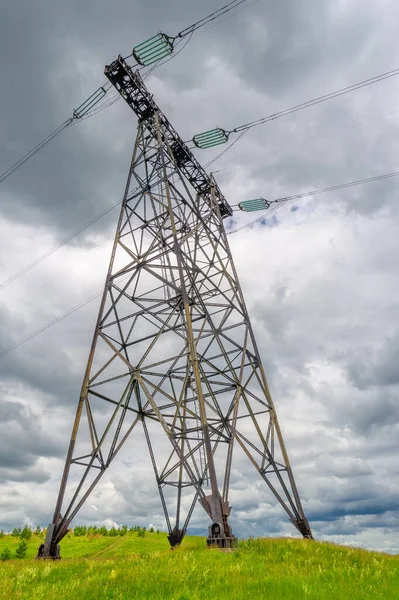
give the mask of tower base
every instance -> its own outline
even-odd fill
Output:
[[[39,546],[37,556],[36,554],[36,559],[46,559],[59,560],[61,559],[60,552],[60,544],[53,544],[53,536],[55,527],[54,522],[48,526],[46,534],[45,542]]]
[[[170,535],[167,536],[172,549],[176,546],[180,545],[184,537],[186,531],[178,529],[175,527]]]
[[[60,552],[60,545],[56,544],[54,548],[47,551],[46,552],[45,545],[46,544],[41,544],[38,549],[38,552],[35,558],[38,559],[44,559],[59,560],[61,559]]]
[[[309,539],[314,540],[309,524],[306,518],[302,518],[304,519],[297,520],[291,519],[291,521],[302,535],[304,539]]]
[[[227,531],[227,535],[224,533],[222,525],[218,523],[213,523],[208,529],[207,547],[218,547],[222,549],[226,549],[233,548],[237,546],[237,538],[232,534],[231,527],[226,524]]]

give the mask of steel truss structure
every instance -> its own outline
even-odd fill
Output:
[[[230,548],[235,540],[228,522],[230,512],[229,493],[233,459],[250,461],[302,536],[312,538],[311,530],[303,511],[227,239],[223,219],[233,213],[214,180],[208,176],[153,100],[137,71],[133,72],[120,56],[104,73],[139,117],[138,130],[104,290],[85,374],[53,520],[37,556],[59,558],[59,543],[68,531],[68,527],[128,439],[133,450],[137,427],[142,427],[156,480],[172,547],[183,541],[195,504],[199,502],[211,520],[207,543]]]

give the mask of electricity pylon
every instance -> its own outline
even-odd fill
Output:
[[[214,180],[208,176],[158,107],[139,76],[120,57],[104,71],[109,79],[138,116],[138,130],[95,331],[83,382],[53,520],[37,556],[59,558],[59,543],[66,534],[71,522],[125,443],[135,452],[136,427],[142,427],[159,492],[172,547],[180,543],[185,535],[195,505],[198,501],[210,518],[208,543],[230,548],[235,540],[228,522],[230,512],[229,491],[234,451],[241,449],[303,537],[313,537],[303,511],[227,239],[223,221],[232,211]]]

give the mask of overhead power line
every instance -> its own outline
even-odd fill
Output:
[[[231,142],[228,146],[212,159],[207,163],[205,164],[205,168],[209,168],[210,166],[216,162],[232,148],[247,132],[246,129],[239,134],[235,140]]]
[[[122,200],[118,200],[117,202],[111,205],[90,220],[52,247],[21,269],[15,273],[6,280],[0,284],[0,290],[5,288],[27,273],[57,251],[66,244],[83,231],[87,229],[116,207],[121,204]]]
[[[331,186],[317,190],[314,190],[302,193],[289,196],[281,197],[273,201],[279,203],[284,201],[288,201],[296,199],[300,199],[318,194],[356,186],[373,182],[394,177],[399,176],[399,171],[393,172],[359,180]]]
[[[227,4],[209,15],[196,22],[182,30],[176,35],[176,38],[182,38],[193,33],[199,29],[207,25],[211,22],[222,17],[222,16],[248,1],[249,0],[233,0]]]
[[[99,88],[92,94],[77,108],[73,110],[73,116],[64,122],[9,168],[2,174],[0,176],[0,183],[1,183],[47,145],[52,141],[69,126],[86,116],[103,98],[111,86],[107,82],[104,86]]]
[[[43,140],[22,157],[15,163],[4,172],[0,177],[0,183],[4,181],[8,177],[18,169],[43,148],[52,141],[65,129],[73,122],[73,118],[70,118],[63,123],[58,127]]]
[[[57,251],[66,244],[83,231],[87,229],[120,204],[122,200],[118,200],[117,202],[111,205],[52,247],[4,281],[0,285],[0,290],[4,289],[20,278]],[[228,235],[249,227],[260,221],[271,214],[272,210],[268,208],[272,203],[278,206],[272,211],[274,212],[289,200],[298,199],[326,192],[368,183],[397,176],[399,172],[394,172],[352,182],[341,184],[318,190],[315,190],[297,195],[280,198],[272,201],[264,200],[267,204],[267,207],[260,217],[255,219],[249,223],[229,232]]]
[[[219,173],[229,169],[237,167],[255,161],[263,159],[266,157],[274,155],[287,150],[332,136],[361,126],[398,113],[399,111],[395,110],[390,112],[367,119],[342,128],[338,129],[304,140],[270,151],[249,159],[225,166],[217,170],[213,171],[213,174]],[[217,160],[230,149],[232,145],[240,139],[238,136],[229,146],[212,160],[211,164]]]
[[[134,46],[131,54],[125,60],[131,56],[135,59],[136,63],[142,67],[146,67],[158,62],[173,54],[176,45],[187,36],[191,37],[193,33],[225,15],[241,5],[247,3],[249,0],[233,0],[224,6],[203,18],[199,20],[172,36],[160,31],[155,35],[148,39]]]
[[[153,65],[150,72],[174,56],[165,61],[164,58],[174,53],[174,48],[178,46],[185,37],[189,36],[188,40],[175,55],[179,53],[186,46],[194,32],[204,27],[208,24],[222,17],[240,5],[245,4],[249,0],[233,0],[224,6],[182,30],[173,37],[163,33],[159,33],[148,40],[134,47],[132,54],[141,68]],[[33,148],[0,175],[0,184],[4,181],[13,173],[21,167],[31,158],[46,146],[71,124],[88,118],[104,110],[119,100],[120,96],[116,95],[109,101],[100,104],[110,87],[108,83],[99,88],[84,101],[78,108],[73,110],[73,116],[64,122]]]
[[[233,10],[237,7],[232,6],[232,11],[228,16],[214,24],[198,33],[194,36],[194,39],[204,34],[209,31],[215,27],[219,26],[222,23],[230,19],[237,14],[248,8],[259,1],[260,0],[252,0],[252,1],[238,9],[239,10]]]
[[[145,72],[143,79],[144,80],[152,73],[154,69],[165,64],[180,54],[191,40],[203,35],[210,30],[218,26],[260,0],[252,0],[250,3],[249,0],[241,0],[239,1],[233,1],[221,8],[217,12],[221,11],[216,18],[216,13],[213,13],[211,18],[202,23],[201,27],[197,26],[198,22],[185,29],[186,33],[182,36],[182,32],[173,37],[160,33],[159,35],[167,37],[171,45],[171,52],[165,53],[165,58],[158,60],[151,69]],[[218,18],[217,22],[203,29],[203,27]],[[219,18],[228,12],[228,16],[222,19]],[[182,45],[182,41],[186,38],[188,39]],[[154,59],[153,55],[150,59]],[[202,31],[198,32],[199,28]],[[239,8],[235,10],[238,6]]]
[[[197,148],[205,149],[219,145],[227,142],[231,133],[239,133],[282,117],[286,116],[304,109],[338,97],[348,93],[374,84],[399,75],[399,68],[387,72],[349,86],[333,92],[328,93],[313,99],[296,105],[292,107],[272,114],[236,127],[234,129],[228,130],[219,127],[195,135],[191,140]]]
[[[0,351],[0,357],[4,356],[21,345],[35,337],[46,330],[57,324],[64,319],[82,308],[95,299],[101,295],[102,291],[91,296],[85,300],[76,305],[59,316],[55,318],[50,321],[45,325],[37,329],[30,334],[21,339],[5,348]]]
[[[263,220],[265,217],[269,216],[272,211],[274,212],[282,205],[290,201],[312,196],[327,192],[334,191],[387,179],[395,177],[399,175],[399,171],[380,175],[355,181],[339,184],[316,190],[312,190],[310,191],[279,198],[270,201],[262,198],[258,199],[258,201],[264,200],[266,208],[262,213],[262,215],[250,222],[232,231],[228,232],[228,234],[232,234],[252,226],[256,223]],[[274,205],[271,210],[268,209],[272,205]],[[246,202],[256,202],[255,200]],[[245,205],[245,201],[241,204]]]
[[[263,211],[260,217],[241,227],[226,233],[229,235],[249,227],[271,215],[283,205],[291,200],[304,198],[318,194],[337,190],[373,182],[398,176],[399,171],[390,173],[384,174],[351,182],[340,184],[289,196],[278,198],[272,201],[264,200],[270,208],[266,211]],[[11,345],[5,348],[0,351],[0,357],[1,357],[43,332],[80,309],[93,300],[101,295],[102,292],[98,292],[65,312],[58,317],[50,321],[45,325]]]

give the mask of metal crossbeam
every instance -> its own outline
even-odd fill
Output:
[[[212,187],[210,178],[182,139],[159,108],[145,86],[138,70],[134,72],[120,55],[111,65],[105,67],[104,73],[135,113],[139,119],[143,121],[150,132],[155,136],[156,132],[155,123],[153,116],[157,112],[160,125],[166,137],[162,141],[165,146],[167,145],[173,155],[176,166],[184,175],[193,188],[200,194],[210,195],[211,187],[215,188],[214,193],[222,218],[232,216],[232,210],[215,182]]]

